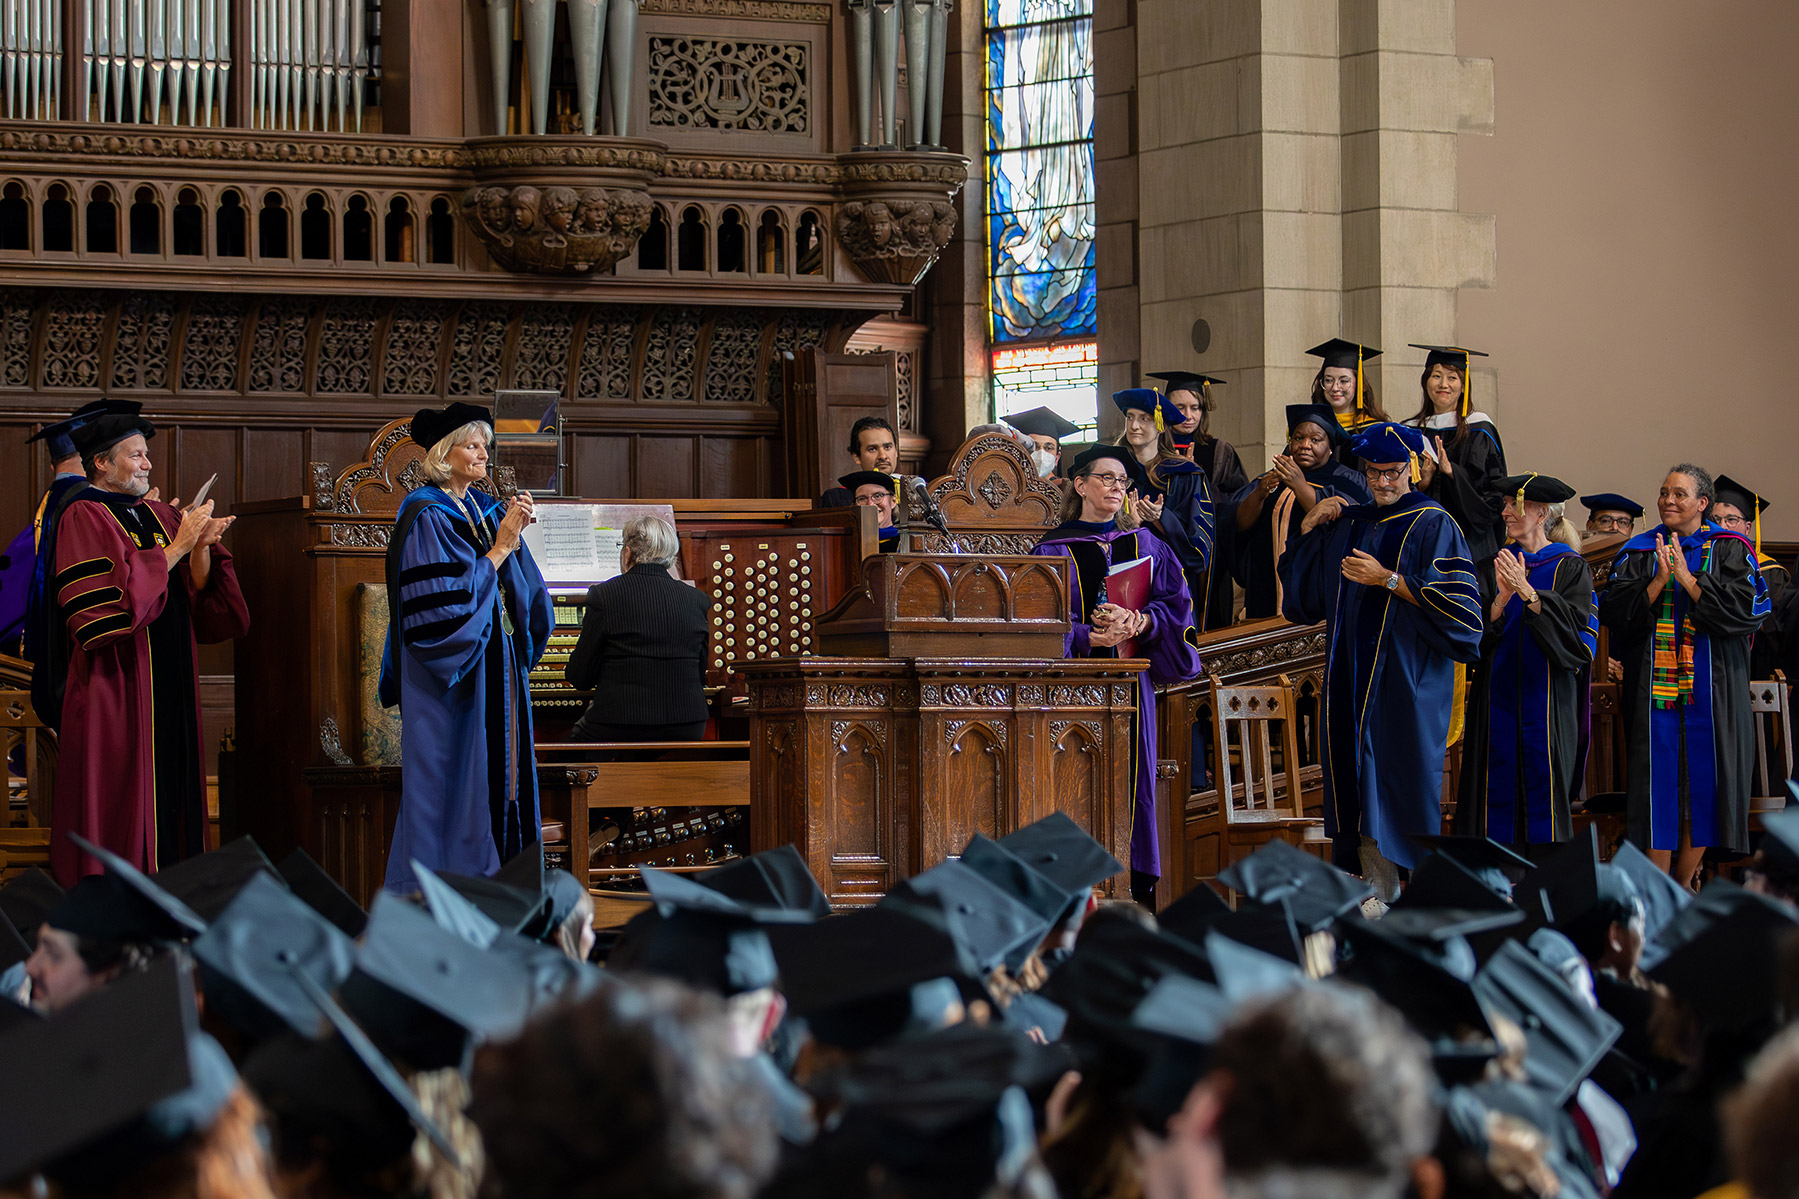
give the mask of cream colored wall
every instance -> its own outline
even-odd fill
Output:
[[[1494,289],[1461,291],[1458,326],[1464,344],[1492,351],[1499,392],[1497,412],[1512,469],[1554,473],[1582,490],[1616,490],[1651,505],[1666,465],[1686,458],[1762,489],[1773,502],[1763,531],[1799,540],[1799,472],[1794,471],[1799,282],[1799,115],[1790,56],[1799,42],[1799,5],[1790,0],[1458,0],[1457,50],[1494,60],[1495,122],[1491,137],[1462,135],[1459,156],[1460,208],[1497,215],[1498,267]]]

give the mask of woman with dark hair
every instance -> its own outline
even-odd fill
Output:
[[[1501,512],[1506,497],[1498,482],[1507,474],[1503,445],[1491,416],[1472,409],[1471,356],[1487,356],[1482,352],[1456,347],[1412,345],[1428,352],[1420,382],[1422,395],[1420,410],[1404,423],[1424,431],[1436,452],[1438,473],[1469,484],[1485,508],[1484,528],[1468,528],[1482,513],[1468,512],[1463,526],[1478,564],[1482,559],[1478,542],[1490,540],[1495,548],[1503,541]]]
[[[1748,796],[1754,751],[1748,687],[1750,639],[1768,612],[1768,596],[1749,539],[1706,520],[1716,495],[1712,476],[1699,466],[1683,462],[1670,470],[1658,494],[1660,525],[1626,542],[1615,561],[1599,608],[1601,620],[1612,633],[1611,652],[1623,664],[1622,705],[1626,715],[1628,835],[1679,882],[1690,886],[1707,847],[1716,845],[1740,854],[1748,852]]]
[[[1185,418],[1171,429],[1175,451],[1192,460],[1207,479],[1213,499],[1215,526],[1214,561],[1224,561],[1210,572],[1208,591],[1203,602],[1195,595],[1196,616],[1203,616],[1202,629],[1227,627],[1233,619],[1234,592],[1228,570],[1234,540],[1231,522],[1225,518],[1226,497],[1235,496],[1250,482],[1233,444],[1210,434],[1209,419],[1214,407],[1211,389],[1227,381],[1191,372],[1174,371],[1149,374],[1167,383],[1167,399]]]
[[[1172,434],[1183,415],[1164,395],[1152,388],[1134,388],[1115,393],[1112,399],[1125,418],[1124,431],[1116,444],[1130,450],[1140,471],[1135,502],[1139,519],[1175,553],[1192,596],[1203,598],[1207,572],[1216,562],[1214,496],[1208,478],[1198,465],[1177,450]],[[1195,621],[1204,614],[1196,608]]]
[[[380,683],[382,704],[400,707],[402,718],[402,796],[383,885],[402,894],[417,887],[411,864],[415,859],[435,871],[487,876],[538,838],[538,805],[528,675],[544,652],[554,620],[546,582],[520,538],[534,513],[528,492],[504,501],[475,485],[486,480],[492,434],[491,414],[485,408],[454,402],[442,410],[420,409],[411,422],[412,441],[427,450],[419,466],[426,481],[401,503],[386,555],[387,596],[392,614]]]
[[[1130,862],[1133,895],[1150,902],[1160,871],[1155,805],[1156,723],[1153,686],[1196,678],[1201,670],[1191,598],[1179,559],[1157,536],[1145,535],[1127,499],[1133,485],[1142,486],[1142,469],[1128,451],[1099,444],[1080,454],[1071,465],[1059,524],[1031,552],[1045,556],[1062,556],[1071,560],[1070,626],[1064,656],[1120,658],[1122,645],[1149,660],[1149,669],[1139,676]],[[1123,607],[1108,598],[1109,573],[1139,559],[1149,560],[1148,598],[1137,611]]]
[[[1375,382],[1367,370],[1367,364],[1382,353],[1380,349],[1339,338],[1334,338],[1306,351],[1307,355],[1321,358],[1321,366],[1313,382],[1308,402],[1331,408],[1344,432],[1352,437],[1364,427],[1390,421],[1379,401]],[[1344,444],[1332,452],[1336,460],[1352,468],[1359,466]]]

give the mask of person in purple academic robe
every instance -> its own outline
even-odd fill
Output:
[[[385,890],[404,893],[417,889],[413,860],[436,871],[487,876],[538,838],[538,799],[527,674],[544,652],[553,623],[552,602],[541,573],[519,538],[533,516],[532,497],[522,492],[506,503],[471,485],[485,478],[493,432],[488,409],[456,402],[441,410],[422,409],[411,422],[411,438],[428,451],[420,466],[426,482],[403,500],[391,535],[386,568],[391,619],[380,687],[384,705],[399,705],[402,718],[402,799],[386,868]]]
[[[1118,657],[1118,643],[1135,638],[1139,655],[1149,660],[1149,669],[1139,676],[1133,768],[1133,797],[1130,857],[1132,895],[1140,902],[1151,904],[1160,866],[1154,791],[1157,745],[1154,686],[1192,679],[1201,673],[1192,601],[1179,559],[1163,540],[1138,525],[1126,500],[1129,489],[1147,487],[1141,468],[1127,449],[1099,444],[1082,453],[1071,464],[1060,525],[1048,533],[1031,552],[1045,556],[1064,556],[1071,560],[1071,627],[1063,652],[1070,657]],[[1104,582],[1110,568],[1144,556],[1152,561],[1151,599],[1138,613],[1107,602]]]

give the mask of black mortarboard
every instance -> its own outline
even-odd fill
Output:
[[[608,960],[609,968],[622,971],[634,970],[673,978],[726,997],[774,985],[779,971],[763,921],[787,924],[808,921],[808,915],[777,907],[757,908],[702,885],[692,877],[645,866],[639,869],[655,907],[634,917],[624,929]]]
[[[1308,934],[1326,927],[1339,916],[1355,908],[1375,892],[1372,887],[1284,840],[1275,839],[1219,873],[1219,881],[1259,904],[1268,904],[1278,899],[1287,898],[1300,931]]]
[[[35,947],[37,931],[64,896],[65,891],[49,874],[36,867],[30,867],[0,886],[0,912],[31,946]]]
[[[1590,826],[1529,872],[1514,891],[1517,904],[1540,922],[1568,932],[1569,926],[1588,919],[1604,925],[1628,920],[1641,900],[1628,874],[1599,860],[1596,829]],[[1577,945],[1583,939],[1575,935]]]
[[[1799,874],[1799,805],[1790,805],[1783,809],[1762,814],[1763,833],[1758,843],[1759,851],[1770,868],[1784,874]],[[5,892],[0,890],[0,906],[3,906]]]
[[[1000,843],[977,833],[962,850],[960,862],[1052,925],[1059,924],[1068,911],[1071,898],[1070,894]]]
[[[523,1024],[533,1001],[528,982],[498,954],[486,952],[442,928],[424,911],[389,893],[379,895],[356,957],[356,965],[341,989],[342,1003],[383,1052],[418,1070],[458,1067],[478,1040],[507,1037]]]
[[[1557,1108],[1564,1105],[1621,1034],[1622,1025],[1573,992],[1559,975],[1518,942],[1507,942],[1482,966],[1474,981],[1474,990],[1490,1010],[1517,1023],[1526,1036],[1525,1070],[1532,1084],[1543,1090]]]
[[[142,435],[147,440],[155,437],[156,429],[151,422],[137,415],[122,413],[100,415],[84,422],[71,431],[70,438],[76,450],[85,457],[96,455],[135,435]]]
[[[1422,908],[1445,908],[1484,911],[1517,912],[1510,900],[1511,884],[1501,877],[1498,881],[1506,887],[1503,892],[1496,890],[1492,882],[1478,875],[1448,855],[1438,852],[1426,856],[1414,869],[1410,880],[1394,908],[1400,910]]]
[[[780,970],[783,990],[794,1013],[810,1018],[830,1009],[907,994],[913,985],[945,978],[979,980],[979,967],[944,926],[923,922],[907,912],[890,907],[873,907],[804,924],[767,927]]]
[[[1283,991],[1308,981],[1305,971],[1285,957],[1261,951],[1222,932],[1214,931],[1206,936],[1203,946],[1217,985],[1233,1004],[1263,995]]]
[[[1068,478],[1075,478],[1087,472],[1094,463],[1104,460],[1114,460],[1120,463],[1130,480],[1128,486],[1141,492],[1147,489],[1148,480],[1142,466],[1127,447],[1102,444],[1092,446],[1076,455],[1068,466]]]
[[[0,1091],[0,1179],[13,1180],[36,1170],[64,1183],[96,1190],[129,1175],[195,1132],[208,1127],[236,1086],[236,1075],[218,1044],[198,1031],[191,971],[167,956],[140,972],[128,973],[42,1023],[19,1027],[0,1039],[0,1053],[14,1082]]]
[[[1162,380],[1166,383],[1166,391],[1171,394],[1177,391],[1187,391],[1208,398],[1209,386],[1227,385],[1227,380],[1189,371],[1171,371],[1167,372],[1148,372],[1145,377]]]
[[[1485,880],[1489,877],[1483,872],[1494,871],[1510,885],[1535,866],[1533,862],[1500,842],[1484,836],[1454,835],[1415,835],[1407,838],[1412,844],[1428,852],[1440,852],[1460,863]]]
[[[1754,489],[1738,482],[1726,475],[1719,474],[1715,481],[1716,501],[1730,504],[1738,508],[1743,515],[1753,521],[1758,514],[1770,507],[1770,502]]]
[[[1330,905],[1315,894],[1307,900],[1302,892],[1295,892],[1265,903],[1244,899],[1237,911],[1213,921],[1207,931],[1297,966],[1304,962],[1304,938],[1327,926],[1337,916],[1323,917]],[[1302,911],[1306,914],[1303,923],[1298,914]]]
[[[165,891],[186,903],[203,920],[209,921],[217,917],[243,887],[259,874],[266,874],[285,890],[286,886],[252,837],[242,836],[215,850],[180,861],[153,874],[150,879]]]
[[[1693,901],[1694,893],[1674,880],[1666,871],[1659,868],[1639,849],[1627,840],[1618,847],[1609,863],[1630,879],[1645,907],[1645,940],[1653,938]]]
[[[374,1175],[410,1153],[415,1131],[407,1113],[342,1038],[334,1036],[315,1039],[288,1033],[260,1044],[247,1056],[242,1067],[243,1081],[255,1094],[279,1150],[325,1161],[329,1175],[340,1178]]]
[[[502,932],[501,926],[482,909],[450,887],[446,881],[417,860],[412,859],[414,872],[427,909],[439,927],[482,949],[489,948]]]
[[[952,858],[895,885],[879,906],[896,906],[908,911],[936,907],[959,918],[945,925],[983,971],[1003,964],[1016,970],[1051,929],[1054,915],[1039,914],[964,862]]]
[[[534,895],[545,890],[546,869],[541,841],[535,841],[522,851],[506,861],[492,877],[494,881]]]
[[[493,422],[491,410],[485,407],[461,402],[452,402],[441,409],[427,408],[418,410],[410,423],[410,436],[415,443],[428,450],[433,448],[441,441],[466,425],[479,422],[491,426]]]
[[[1509,475],[1497,482],[1497,492],[1502,497],[1521,497],[1525,501],[1549,504],[1564,503],[1575,496],[1575,489],[1557,478],[1532,472]]]
[[[1129,1101],[1144,1124],[1157,1133],[1163,1132],[1169,1119],[1184,1105],[1193,1088],[1208,1068],[1212,1048],[1229,1021],[1234,1002],[1217,986],[1185,976],[1173,975],[1159,979],[1130,1014],[1130,1026],[1141,1035],[1145,1061],[1142,1073],[1129,1091]]]
[[[1379,356],[1382,352],[1377,348],[1362,345],[1340,338],[1333,338],[1306,351],[1306,355],[1322,358],[1321,368],[1333,368],[1359,370],[1362,363]]]
[[[1031,410],[1000,417],[1004,423],[1019,431],[1030,435],[1048,437],[1058,440],[1070,436],[1079,431],[1079,427],[1048,407],[1039,407]]]
[[[1456,1058],[1469,1030],[1490,1039],[1492,1030],[1472,984],[1476,971],[1475,954],[1460,930],[1467,926],[1454,923],[1457,913],[1414,910],[1408,913],[1391,912],[1377,920],[1343,922],[1338,928],[1347,954],[1337,973],[1343,980],[1363,984],[1394,1006],[1433,1046],[1434,1055]],[[1474,1053],[1492,1056],[1493,1045],[1475,1045]]]
[[[116,855],[71,832],[70,837],[82,850],[101,861],[106,873],[84,878],[71,889],[47,922],[63,931],[113,942],[183,941],[205,930],[205,922],[185,904]],[[113,881],[96,885],[88,882],[94,877]]]
[[[1165,976],[1182,975],[1208,982],[1216,982],[1211,962],[1199,947],[1127,919],[1091,919],[1083,930],[1075,951],[1048,978],[1039,992],[1069,1012],[1070,1034],[1076,1039],[1102,1038],[1107,1043],[1140,1044],[1129,1019],[1138,1002]]]
[[[1709,886],[1644,948],[1640,965],[1647,976],[1663,984],[1712,1027],[1741,1028],[1778,1014],[1780,942],[1799,922],[1793,909],[1779,901],[1718,879]]]
[[[309,994],[294,978],[294,967],[304,970],[325,992],[334,991],[349,974],[355,957],[351,940],[272,877],[257,871],[201,937],[194,942],[191,950],[201,966],[201,978],[210,1008],[247,1036],[259,1041],[289,1029],[312,1037],[319,1031],[320,1014]]]
[[[359,937],[367,926],[368,913],[303,850],[296,848],[279,863],[278,873],[297,896],[351,938]]]
[[[757,853],[694,876],[695,882],[755,907],[778,907],[820,918],[830,914],[830,903],[796,849],[790,844]]]
[[[1642,505],[1616,493],[1597,493],[1579,497],[1581,504],[1588,509],[1590,513],[1601,511],[1622,511],[1631,516],[1633,520],[1641,517],[1645,511]]]
[[[1345,444],[1349,441],[1349,434],[1343,429],[1334,412],[1327,404],[1309,404],[1286,405],[1286,411],[1289,433],[1303,423],[1313,423],[1321,427],[1326,434],[1328,442],[1333,446]]]
[[[143,407],[140,402],[109,399],[100,399],[85,405],[63,420],[47,425],[26,442],[44,441],[53,461],[59,461],[76,455],[78,451],[74,437],[75,431],[93,419],[106,415],[137,416]]]
[[[1218,892],[1208,884],[1202,883],[1193,887],[1173,903],[1156,915],[1159,928],[1196,945],[1202,942],[1208,930],[1219,921],[1234,914],[1233,910]]]
[[[16,964],[27,960],[33,953],[33,945],[27,942],[10,921],[0,919],[0,971],[4,971]]]
[[[1057,811],[998,839],[998,845],[1016,855],[1062,890],[1072,900],[1079,899],[1083,904],[1096,886],[1121,873],[1124,867],[1106,848],[1064,813]]]
[[[876,471],[860,470],[838,477],[838,483],[852,493],[859,487],[866,484],[877,485],[896,495],[898,490],[897,481],[892,474]]]

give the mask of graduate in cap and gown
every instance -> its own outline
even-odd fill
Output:
[[[1463,481],[1480,497],[1481,509],[1456,514],[1474,550],[1475,561],[1483,561],[1482,540],[1497,546],[1502,528],[1501,509],[1505,496],[1498,483],[1507,473],[1503,445],[1491,416],[1472,408],[1471,356],[1488,356],[1481,352],[1458,347],[1412,344],[1412,348],[1428,351],[1420,381],[1422,396],[1419,412],[1404,423],[1422,430],[1436,453],[1438,473]]]
[[[204,754],[197,680],[197,644],[226,642],[246,633],[250,619],[230,555],[219,542],[233,518],[213,519],[211,500],[183,512],[150,498],[148,442],[156,428],[138,415],[109,414],[87,421],[74,434],[91,482],[64,505],[56,522],[53,569],[46,598],[50,624],[42,690],[60,698],[60,755],[52,817],[51,863],[65,884],[100,868],[65,835],[79,833],[148,871],[207,849]]]
[[[1621,702],[1625,723],[1628,835],[1684,885],[1694,877],[1706,846],[1748,853],[1748,801],[1754,749],[1749,689],[1750,640],[1770,609],[1751,541],[1707,519],[1716,494],[1711,476],[1697,466],[1682,464],[1669,472],[1658,495],[1659,525],[1623,544],[1600,602],[1600,620],[1612,633],[1611,648],[1624,669]]]
[[[1159,538],[1139,527],[1127,493],[1142,479],[1142,470],[1128,450],[1100,445],[1081,453],[1072,464],[1060,523],[1031,552],[1045,556],[1064,556],[1071,560],[1071,624],[1064,655],[1072,657],[1117,657],[1120,643],[1134,638],[1137,652],[1151,663],[1139,679],[1132,778],[1133,796],[1130,862],[1133,895],[1149,895],[1161,873],[1155,806],[1156,723],[1154,685],[1196,678],[1201,670],[1190,592],[1178,558]],[[1110,569],[1139,558],[1151,559],[1150,600],[1136,613],[1107,601],[1105,582]]]
[[[1473,673],[1455,823],[1457,832],[1519,847],[1566,841],[1571,834],[1571,802],[1582,782],[1587,734],[1589,676],[1598,635],[1597,607],[1589,567],[1571,543],[1579,539],[1563,511],[1574,490],[1556,478],[1535,474],[1506,477],[1505,528],[1512,543],[1495,558],[1497,593],[1488,605],[1481,668]]]
[[[1390,419],[1380,405],[1376,385],[1367,370],[1367,364],[1382,353],[1380,349],[1339,338],[1333,338],[1305,352],[1322,360],[1312,385],[1309,402],[1329,407],[1346,433],[1352,436],[1369,425],[1386,422]],[[1353,468],[1358,465],[1347,444],[1337,448],[1333,455],[1342,463]]]
[[[1628,535],[1634,531],[1635,522],[1642,517],[1644,510],[1642,505],[1624,496],[1614,493],[1596,493],[1579,497],[1581,503],[1588,511],[1587,522],[1582,532],[1583,540],[1604,536]]]
[[[1328,404],[1287,405],[1288,432],[1287,452],[1274,456],[1272,469],[1241,489],[1232,499],[1235,526],[1233,572],[1245,591],[1245,617],[1259,620],[1279,614],[1281,597],[1278,565],[1291,538],[1297,535],[1300,522],[1320,498],[1339,494],[1360,505],[1372,502],[1364,474],[1340,463],[1334,452],[1350,441]]]
[[[1174,448],[1172,430],[1183,414],[1154,388],[1134,388],[1115,393],[1112,399],[1125,418],[1125,429],[1117,444],[1130,451],[1139,470],[1134,502],[1143,525],[1162,538],[1179,560],[1191,594],[1195,597],[1195,628],[1204,627],[1201,583],[1216,560],[1214,494],[1204,471]]]
[[[1047,406],[1033,409],[1003,417],[1003,423],[1027,436],[1033,444],[1032,459],[1040,478],[1052,478],[1060,476],[1060,441],[1078,432],[1080,428]]]
[[[1171,439],[1177,451],[1193,460],[1207,478],[1214,501],[1216,555],[1227,567],[1231,559],[1234,527],[1226,500],[1243,490],[1250,481],[1232,444],[1209,433],[1209,417],[1213,408],[1212,387],[1226,384],[1225,380],[1191,372],[1173,371],[1149,374],[1167,383],[1167,399],[1186,419],[1173,427]],[[1213,569],[1206,597],[1195,596],[1196,615],[1203,615],[1202,629],[1227,627],[1233,621],[1234,592],[1227,569]]]
[[[489,875],[538,838],[539,815],[528,676],[544,652],[553,623],[552,602],[541,573],[520,538],[534,511],[528,493],[504,502],[473,484],[486,478],[492,427],[488,409],[455,402],[442,410],[422,409],[412,420],[411,439],[427,451],[420,467],[427,482],[409,494],[400,506],[387,554],[387,585],[392,614],[380,684],[381,702],[399,706],[402,717],[402,798],[386,870],[385,889],[403,894],[416,888],[411,861],[458,874]]]
[[[1355,436],[1350,452],[1363,461],[1374,504],[1351,505],[1342,497],[1323,498],[1307,515],[1280,565],[1284,616],[1298,624],[1328,623],[1322,746],[1325,830],[1335,843],[1334,860],[1345,869],[1359,868],[1386,903],[1398,896],[1396,865],[1410,868],[1418,856],[1408,838],[1441,832],[1440,786],[1458,664],[1476,661],[1484,626],[1479,591],[1464,536],[1441,506],[1413,489],[1424,444],[1418,431],[1386,422]]]
[[[1779,611],[1791,581],[1790,571],[1762,549],[1761,515],[1771,503],[1754,490],[1723,474],[1716,478],[1717,497],[1709,517],[1723,528],[1751,539],[1754,546],[1757,564],[1768,591],[1771,612]],[[1781,630],[1777,620],[1769,619],[1754,635],[1751,650],[1751,679],[1769,679],[1780,662]]]
[[[875,507],[878,515],[878,553],[892,553],[898,548],[899,532],[895,524],[898,500],[895,475],[877,471],[858,471],[838,477],[838,484],[850,493],[855,506]]]

